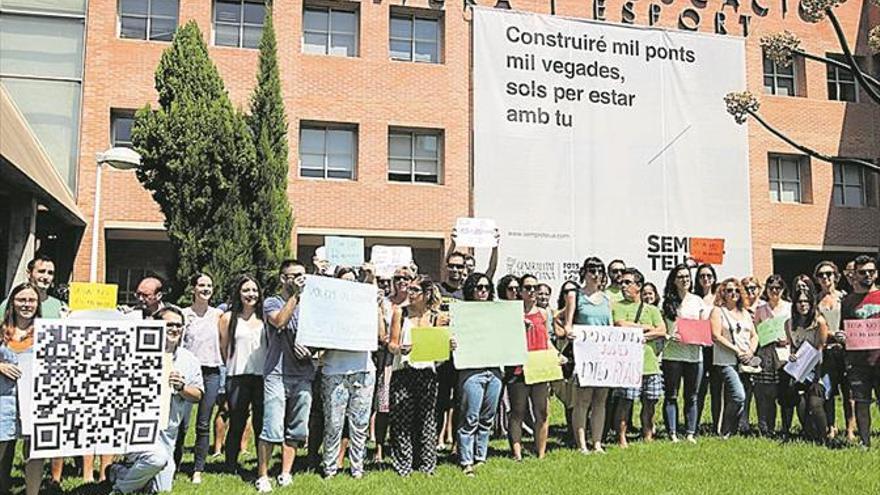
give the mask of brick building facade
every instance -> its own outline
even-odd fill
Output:
[[[439,272],[444,244],[455,219],[471,210],[470,15],[459,2],[412,1],[366,2],[275,0],[275,17],[283,93],[289,122],[290,160],[289,193],[296,220],[293,240],[301,257],[308,258],[325,234],[362,235],[370,243],[415,245],[417,261],[429,272]],[[842,53],[830,23],[807,24],[798,14],[797,0],[694,0],[690,1],[510,0],[514,9],[557,15],[747,36],[747,88],[761,98],[761,114],[790,136],[828,154],[880,160],[880,109],[862,92],[851,102],[832,100],[858,92],[841,74],[829,74],[824,64],[798,59],[791,74],[764,63],[759,37],[785,29],[800,36],[804,50],[822,55]],[[166,38],[162,23],[197,21],[209,45],[210,53],[235,104],[245,107],[255,81],[258,53],[255,49],[217,45],[252,42],[259,26],[254,26],[256,4],[232,0],[91,0],[87,3],[79,149],[75,192],[81,213],[91,219],[96,167],[94,154],[124,140],[130,111],[157,102],[152,75],[167,41],[132,38]],[[809,268],[819,258],[843,259],[854,252],[877,251],[880,240],[877,175],[841,169],[837,180],[832,165],[804,157],[755,123],[749,122],[751,209],[754,274]],[[159,210],[131,172],[108,171],[103,174],[102,227],[97,260],[99,277],[124,284],[147,267],[136,263],[162,264],[164,244]],[[301,168],[303,128],[326,140],[334,128],[353,140],[350,179],[304,177]],[[390,136],[398,144],[425,132],[437,150],[425,166],[438,177],[404,182],[389,179]],[[867,28],[880,23],[880,9],[865,0],[844,2],[836,11],[860,61],[871,74],[880,74],[880,59],[867,48]],[[86,227],[71,278],[82,281],[88,275],[92,227]],[[176,8],[177,20],[162,16]],[[723,194],[722,184],[707,184]]]

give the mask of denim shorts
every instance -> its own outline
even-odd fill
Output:
[[[286,443],[293,446],[300,446],[306,443],[308,436],[308,424],[312,401],[312,380],[301,377],[275,374],[271,374],[264,377],[264,410],[263,425],[260,439],[270,443]]]

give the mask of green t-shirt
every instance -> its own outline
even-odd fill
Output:
[[[625,299],[621,289],[617,287],[608,287],[605,291],[606,294],[613,304],[614,303],[624,301]]]
[[[612,318],[614,322],[622,321],[647,325],[654,327],[661,327],[663,324],[663,318],[658,308],[650,304],[644,304],[640,315],[638,321],[635,321],[638,308],[640,303],[629,301],[625,300],[614,303],[612,307]],[[647,342],[644,346],[644,356],[643,375],[660,374],[658,351],[657,346],[658,340]]]
[[[49,295],[46,300],[41,303],[41,318],[61,318],[62,312],[66,305],[60,300]],[[8,304],[8,298],[1,303],[0,304],[0,320],[4,317],[6,312],[6,308]]]

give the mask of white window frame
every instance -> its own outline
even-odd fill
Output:
[[[264,26],[264,22],[257,24],[245,22],[244,13],[244,3],[261,3],[265,10],[267,7],[267,1],[245,0],[235,0],[239,5],[239,15],[240,21],[236,23],[217,20],[216,15],[217,10],[216,7],[218,0],[213,0],[212,5],[212,29],[213,45],[220,47],[246,49],[258,49],[258,46],[254,47],[249,47],[243,46],[244,40],[244,27],[260,27],[261,33]],[[216,40],[217,24],[228,26],[233,26],[237,25],[238,29],[238,42],[237,46],[217,44]],[[222,3],[234,3],[227,0]]]
[[[389,182],[402,184],[419,184],[438,185],[442,183],[443,131],[430,129],[390,128],[388,134],[388,162],[387,179]],[[429,136],[437,138],[437,153],[433,161],[436,161],[436,174],[430,174],[422,173],[416,171],[416,136]],[[410,143],[410,151],[408,156],[393,156],[391,150],[391,140],[393,135],[402,136],[408,136]],[[391,178],[392,173],[398,174],[400,172],[392,172],[391,167],[391,160],[408,160],[410,163],[409,180],[396,180]],[[435,176],[437,180],[431,181],[417,181],[416,176],[422,176],[426,177]],[[431,161],[429,159],[424,159],[420,158],[419,160]]]
[[[300,124],[298,159],[298,176],[303,179],[322,180],[355,181],[357,177],[358,151],[358,125],[335,123],[308,122]],[[327,148],[327,133],[332,130],[341,131],[347,131],[352,133],[352,143],[351,166],[350,177],[330,177],[328,172],[332,170],[339,171],[348,171],[344,169],[334,169],[329,166],[329,154]],[[318,177],[303,175],[302,157],[303,153],[302,148],[302,131],[307,129],[310,130],[319,130],[325,132],[324,143],[324,147],[322,155],[323,159],[322,176]],[[308,170],[318,170],[315,168],[308,168]]]
[[[791,71],[791,74],[780,73],[781,67],[775,62],[767,58],[765,53],[762,59],[762,65],[764,89],[765,94],[793,97],[798,96],[798,87],[797,68],[794,59],[789,67]],[[792,93],[787,95],[780,93],[780,86],[779,82],[784,79],[792,82]],[[772,65],[771,72],[767,73],[765,64],[769,61]],[[772,80],[772,84],[768,87],[766,83],[768,77]]]
[[[773,195],[771,201],[775,203],[796,204],[804,204],[804,157],[795,155],[775,154],[770,154],[768,161],[768,182],[770,191]],[[783,179],[782,174],[782,161],[793,161],[797,164],[797,180]],[[787,200],[783,200],[783,184],[797,184],[797,192],[795,200],[791,201]],[[770,171],[776,171],[776,177],[774,178]]]
[[[360,44],[359,45],[360,23],[360,10],[356,5],[352,6],[344,5],[333,5],[311,2],[304,2],[303,9],[303,32],[301,38],[301,52],[308,55],[315,55],[334,56],[348,58],[355,58],[359,56]],[[354,37],[354,53],[350,55],[338,55],[329,52],[332,45],[332,38],[334,34],[341,35],[349,35]],[[327,31],[320,31],[306,30],[305,25],[305,15],[308,10],[326,12],[328,18],[327,23]],[[355,32],[334,31],[332,20],[334,12],[341,13],[349,13],[355,15]],[[305,35],[308,33],[315,33],[327,36],[327,40],[322,54],[314,53],[305,51]]]
[[[443,35],[444,21],[442,13],[436,15],[432,10],[429,14],[410,9],[405,10],[391,7],[389,17],[389,59],[397,61],[431,64],[443,64]],[[437,57],[436,61],[415,60],[415,49],[416,41],[429,42],[434,42],[437,47]],[[417,40],[415,36],[415,26],[416,20],[429,21],[436,23],[437,27],[437,36],[435,40],[419,39]],[[410,32],[408,38],[401,38],[392,36],[391,27],[391,23],[394,18],[410,20]],[[409,58],[396,57],[392,55],[391,46],[391,41],[405,41],[409,43]]]
[[[151,32],[152,20],[154,17],[166,19],[173,19],[175,26],[179,26],[180,8],[180,0],[174,0],[177,5],[176,14],[173,18],[165,15],[152,15],[152,9],[154,0],[147,0],[147,12],[145,15],[135,14],[124,14],[122,10],[123,0],[117,0],[117,37],[121,39],[128,40],[154,41],[155,42],[169,43],[173,40],[163,40],[151,38]],[[122,32],[122,17],[137,18],[144,18],[146,21],[144,37],[123,37]]]
[[[835,207],[863,208],[868,205],[867,190],[867,182],[866,171],[864,167],[855,164],[843,163],[833,163],[833,179],[832,202]],[[846,204],[846,189],[849,187],[857,187],[861,190],[860,199],[860,203],[856,205]],[[857,168],[859,179],[859,184],[850,184],[846,182],[846,168],[850,167]],[[834,200],[834,192],[840,190],[840,203]]]
[[[851,80],[845,80],[841,79],[840,74],[847,71],[834,65],[828,64],[826,74],[828,90],[828,99],[832,101],[836,101],[852,103],[859,103],[859,84],[853,74]],[[841,93],[841,85],[853,86],[854,100],[845,100],[840,97]],[[840,54],[834,54],[828,53],[826,57],[832,58],[841,62],[846,63],[844,56]],[[832,93],[829,88],[834,84],[836,97],[832,98]]]
[[[128,118],[134,121],[135,112],[133,110],[119,109],[111,109],[110,130],[111,146],[115,147],[119,146],[131,148],[133,147],[132,141],[127,141],[119,142],[116,135],[117,131],[116,122],[122,118]]]

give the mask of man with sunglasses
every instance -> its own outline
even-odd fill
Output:
[[[871,418],[870,409],[872,394],[880,405],[880,349],[846,350],[847,374],[850,381],[853,398],[856,404],[856,419],[858,431],[864,448],[870,448]],[[845,297],[841,303],[841,331],[836,336],[838,340],[845,339],[844,329],[848,320],[880,319],[880,288],[877,283],[878,277],[877,260],[867,255],[861,255],[854,260],[854,275],[853,292]]]
[[[613,304],[623,300],[624,296],[621,285],[621,280],[627,267],[623,261],[619,259],[615,259],[608,264],[608,269],[609,285],[605,291]]]
[[[446,440],[454,442],[455,423],[454,418],[457,408],[453,406],[456,402],[456,392],[457,374],[451,359],[440,364],[437,369],[438,389],[438,395],[436,411],[439,436],[439,442],[438,447],[443,447]],[[441,296],[441,311],[448,312],[450,303],[454,300],[464,300],[463,284],[467,274],[466,257],[464,253],[453,251],[446,258],[446,280],[437,285]],[[454,249],[455,235],[453,231],[452,245]]]
[[[268,344],[266,360],[263,368],[265,409],[263,417],[263,425],[258,443],[258,475],[257,486],[259,491],[271,491],[271,483],[268,477],[268,469],[275,444],[282,446],[281,469],[277,481],[279,486],[288,486],[292,481],[292,471],[297,449],[305,444],[309,437],[309,416],[312,405],[312,392],[315,369],[309,348],[296,343],[300,296],[305,283],[306,267],[299,260],[287,259],[282,262],[279,268],[279,281],[281,285],[281,293],[267,298],[264,303],[263,310],[269,324],[266,332]]]
[[[181,309],[174,306],[166,305],[157,311],[153,319],[165,321],[166,337],[165,351],[173,355],[173,368],[170,374],[168,385],[172,388],[170,411],[167,427],[159,433],[159,442],[154,450],[126,455],[124,462],[110,465],[107,470],[107,477],[113,487],[113,493],[158,492],[170,492],[176,467],[173,456],[180,423],[183,417],[189,415],[193,404],[199,402],[204,392],[200,361],[188,350],[180,346],[184,330],[185,318]]]

